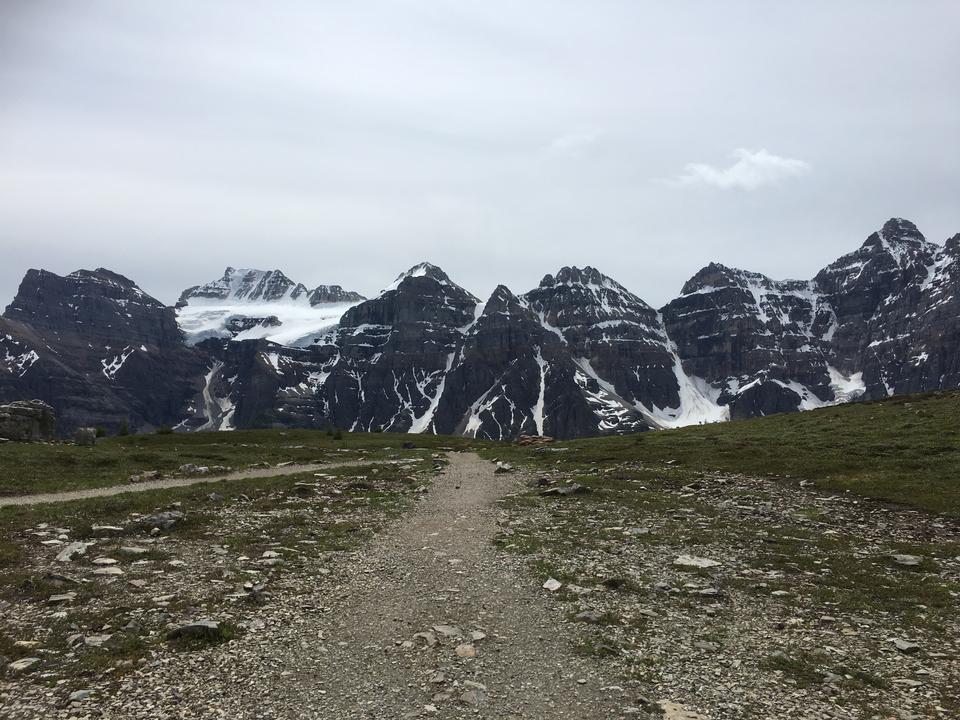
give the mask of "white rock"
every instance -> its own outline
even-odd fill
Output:
[[[13,662],[8,665],[8,668],[13,671],[18,672],[24,671],[36,664],[40,662],[40,658],[28,657]]]
[[[101,567],[93,571],[93,575],[106,576],[116,576],[123,575],[124,571],[120,568],[115,566],[109,566],[105,567]]]
[[[561,588],[563,584],[554,578],[550,577],[543,583],[542,587],[547,590],[551,592],[555,592]]]
[[[673,565],[681,567],[704,568],[709,568],[718,566],[722,563],[711,559],[683,554],[679,556],[673,561]]]
[[[72,542],[56,556],[56,562],[70,562],[75,555],[83,555],[86,553],[88,545],[83,542]]]

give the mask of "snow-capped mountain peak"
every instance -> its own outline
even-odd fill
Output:
[[[184,290],[177,305],[179,322],[189,342],[194,343],[210,337],[223,337],[241,340],[264,338],[280,344],[293,345],[308,344],[335,325],[346,310],[365,299],[359,294],[343,290],[340,285],[322,285],[310,291],[303,283],[296,283],[279,270],[266,271],[253,269],[227,267],[220,279]]]
[[[381,290],[381,294],[391,292],[399,288],[402,283],[406,280],[414,278],[430,278],[441,284],[452,284],[446,273],[439,267],[428,262],[421,262],[408,270],[398,275],[394,281]]]

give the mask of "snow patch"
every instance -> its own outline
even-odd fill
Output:
[[[533,419],[538,436],[544,436],[544,415],[545,397],[546,377],[548,370],[548,365],[542,356],[541,348],[537,346],[535,360],[539,368],[540,374],[540,381],[538,399],[532,410]]]
[[[263,339],[282,345],[295,347],[309,345],[315,337],[321,335],[337,325],[346,311],[360,303],[333,303],[310,306],[308,302],[277,301],[259,302],[245,302],[233,301],[226,303],[207,299],[203,301],[191,299],[191,303],[177,310],[178,322],[185,335],[186,342],[192,345],[210,337],[229,338],[232,334],[226,328],[226,321],[234,317],[263,318],[274,316],[281,322],[279,326],[255,326],[236,335],[235,341]]]
[[[833,391],[835,398],[834,403],[848,402],[855,399],[863,394],[866,390],[866,386],[863,380],[863,375],[862,371],[847,376],[835,367],[828,365],[827,368],[830,379],[830,386]]]

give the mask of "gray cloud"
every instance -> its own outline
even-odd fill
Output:
[[[596,265],[655,305],[666,301],[698,267],[713,259],[782,277],[805,277],[858,244],[890,215],[909,217],[934,241],[960,231],[960,94],[953,91],[960,54],[954,35],[960,12],[956,2],[895,3],[814,1],[798,6],[754,2],[649,4],[614,0],[462,3],[454,0],[371,0],[365,3],[166,2],[157,4],[102,0],[79,3],[13,0],[0,6],[0,300],[11,297],[25,268],[39,265],[57,272],[103,265],[133,277],[149,292],[171,303],[182,288],[218,276],[226,265],[281,269],[305,284],[336,283],[370,294],[421,259],[434,262],[479,296],[502,281],[520,293],[563,264]],[[759,148],[808,163],[815,171],[747,192],[719,192],[720,185],[743,190],[785,168],[755,155],[724,164],[732,148]]]

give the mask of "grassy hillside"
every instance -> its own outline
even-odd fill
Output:
[[[586,468],[606,463],[634,461],[656,465],[673,460],[676,468],[697,471],[709,470],[812,480],[821,489],[844,491],[960,516],[960,392],[952,391],[900,397],[742,421],[564,443],[570,450],[558,456],[551,452],[530,453],[512,447],[507,454],[521,462],[535,457],[538,464],[554,464],[560,456],[566,468]]]
[[[9,443],[0,446],[0,495],[111,485],[124,482],[131,474],[146,470],[172,471],[185,463],[242,467],[261,461],[332,462],[395,452],[407,440],[424,449],[476,447],[493,456],[535,466],[554,466],[559,459],[567,469],[585,471],[610,463],[634,462],[656,466],[670,461],[675,470],[694,472],[710,470],[811,480],[824,489],[844,491],[960,516],[960,392],[939,392],[735,422],[551,444],[551,448],[570,448],[562,454],[506,444],[484,443],[465,438],[356,433],[338,439],[318,430],[272,430],[120,437],[101,440],[94,449],[65,445],[25,445]]]

